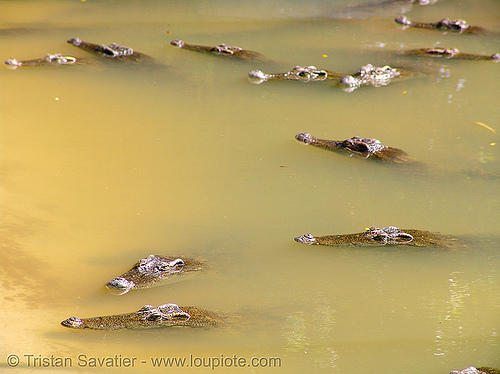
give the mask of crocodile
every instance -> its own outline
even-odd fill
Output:
[[[45,57],[36,59],[28,60],[22,60],[20,61],[14,58],[10,58],[4,62],[7,68],[16,69],[22,66],[54,66],[67,65],[84,64],[88,64],[90,60],[78,58],[71,56],[64,56],[61,54],[47,54]]]
[[[480,60],[500,60],[500,54],[496,53],[491,55],[487,55],[466,53],[461,52],[455,48],[448,48],[434,47],[432,48],[426,48],[414,49],[400,52],[400,54],[407,55],[417,56],[432,57],[443,57],[447,59],[457,59]]]
[[[450,248],[456,246],[458,239],[450,235],[444,235],[427,231],[414,229],[399,229],[398,227],[392,226],[381,228],[372,226],[364,232],[351,234],[321,236],[317,237],[310,234],[305,234],[295,238],[295,241],[303,244],[314,245],[321,245],[341,247],[353,247],[399,245],[404,245],[422,247],[433,247]]]
[[[183,49],[220,56],[231,57],[231,58],[249,61],[268,61],[268,59],[264,56],[258,52],[243,49],[239,47],[235,46],[229,46],[225,44],[221,44],[217,46],[207,46],[187,43],[181,40],[173,40],[169,43],[176,47]]]
[[[308,82],[314,82],[330,80],[335,80],[339,81],[346,74],[341,74],[324,69],[318,69],[314,66],[300,67],[302,66],[296,66],[289,71],[281,73],[267,74],[259,70],[253,70],[248,75],[250,82],[256,84],[260,84],[267,81],[287,80],[300,81],[305,83]]]
[[[466,20],[460,19],[452,20],[445,18],[437,22],[414,22],[409,19],[405,16],[400,16],[395,18],[395,22],[401,24],[405,26],[405,28],[411,27],[415,28],[434,29],[442,31],[449,31],[461,34],[490,34],[491,32],[484,28],[479,26],[469,25]]]
[[[295,135],[295,139],[309,145],[345,154],[349,157],[355,157],[365,159],[370,159],[380,163],[396,166],[405,172],[409,172],[415,175],[424,175],[441,178],[445,172],[448,175],[462,178],[465,176],[468,178],[478,178],[490,180],[500,180],[500,175],[498,171],[494,170],[490,171],[482,170],[471,170],[465,169],[460,171],[456,171],[439,168],[433,168],[427,164],[416,160],[404,151],[398,148],[383,145],[378,139],[370,138],[362,138],[357,136],[344,140],[329,140],[317,138],[306,132]]]
[[[151,57],[145,54],[136,51],[131,48],[123,46],[113,43],[107,46],[86,42],[78,38],[71,38],[66,42],[93,54],[99,57],[102,57],[108,60],[124,62],[134,64],[154,64],[155,60]]]
[[[135,312],[114,315],[86,318],[71,317],[61,322],[64,327],[76,329],[114,330],[123,329],[141,329],[171,327],[199,327],[203,328],[224,327],[228,322],[229,316],[221,313],[193,306],[180,307],[176,304],[168,303],[156,307],[152,305],[145,305]]]
[[[136,289],[147,288],[159,285],[172,280],[180,276],[200,270],[206,267],[204,263],[197,260],[183,258],[167,257],[152,254],[147,257],[140,260],[129,270],[122,275],[113,279],[107,283],[106,287],[111,290],[120,292],[120,295],[126,293],[132,289]]]
[[[350,157],[353,156],[358,156],[367,159],[369,158],[380,162],[396,164],[413,164],[417,162],[410,157],[406,152],[398,148],[386,146],[381,144],[380,140],[372,138],[362,138],[355,136],[345,140],[333,140],[319,139],[305,132],[304,133],[300,133],[295,136],[296,139],[306,144],[334,151],[345,153]]]
[[[471,366],[469,367],[459,371],[458,370],[454,370],[449,373],[451,374],[500,374],[500,370],[490,367],[477,367]]]

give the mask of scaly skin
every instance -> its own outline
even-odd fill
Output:
[[[142,53],[137,52],[128,47],[120,46],[114,42],[108,46],[95,44],[83,41],[78,38],[72,38],[67,41],[68,43],[93,54],[110,60],[130,63],[135,64],[150,64],[154,63],[154,59],[151,57]]]
[[[500,374],[500,369],[498,369],[490,367],[478,367],[477,369],[480,371],[485,373],[486,374]]]
[[[23,66],[31,66],[29,67],[38,66],[56,66],[65,65],[84,64],[88,64],[89,60],[77,58],[72,56],[64,56],[60,54],[49,54],[42,58],[29,60],[24,60],[20,61],[16,59],[11,58],[4,62],[7,68],[14,69]]]
[[[420,56],[429,57],[443,57],[447,59],[456,59],[479,60],[500,60],[500,54],[496,53],[492,55],[485,55],[465,53],[461,52],[455,48],[445,48],[438,47],[434,48],[424,48],[402,51],[401,54],[406,55]]]
[[[249,61],[268,61],[266,57],[261,54],[257,52],[243,49],[239,47],[233,46],[228,46],[224,44],[221,44],[217,46],[209,46],[199,45],[187,43],[181,40],[174,40],[169,43],[176,47],[197,52],[210,54],[220,56],[222,56]]]
[[[389,227],[385,228],[371,227],[366,231],[361,233],[323,236],[316,237],[310,234],[305,234],[293,239],[301,244],[316,245],[321,245],[341,247],[359,247],[374,246],[401,245],[423,247],[428,247],[451,248],[457,245],[457,239],[451,236],[427,231],[412,229],[400,229],[396,227]]]
[[[477,368],[473,366],[464,369],[460,371],[458,370],[454,370],[449,373],[452,374],[500,374],[500,370],[498,369],[493,368],[489,367],[479,367]]]
[[[467,21],[459,19],[455,20],[443,19],[440,21],[432,23],[433,22],[414,22],[410,20],[405,16],[400,16],[395,19],[395,23],[396,22],[405,26],[405,27],[420,28],[429,29],[433,29],[441,31],[448,31],[455,32],[461,34],[490,34],[491,32],[481,27],[477,26],[472,26],[467,23]]]
[[[184,307],[180,307],[176,304],[166,304],[156,307],[149,305],[144,306],[136,312],[114,315],[86,318],[71,317],[61,322],[62,325],[69,328],[78,329],[112,330],[125,329],[142,329],[172,327],[193,327],[206,328],[221,327],[225,326],[228,321],[228,316],[220,313],[193,306]]]
[[[329,140],[316,138],[308,133],[300,133],[295,136],[296,139],[307,144],[333,151],[345,153],[349,156],[358,156],[367,159],[368,158],[386,163],[401,164],[411,164],[416,163],[407,153],[400,149],[382,145],[379,140],[371,138],[366,138],[354,137],[344,140]]]
[[[106,286],[109,289],[120,291],[122,295],[132,289],[148,288],[162,284],[184,275],[198,271],[206,267],[206,264],[198,260],[174,257],[166,257],[155,255],[151,255],[140,260],[129,270],[122,275],[111,280]]]

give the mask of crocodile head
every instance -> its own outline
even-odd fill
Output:
[[[309,245],[316,244],[317,244],[317,242],[316,238],[312,235],[308,233],[295,238],[294,239],[295,241],[300,243]]]
[[[178,40],[173,40],[169,43],[172,45],[179,48],[183,48],[185,43],[181,40],[176,39]]]
[[[66,327],[75,328],[83,328],[84,323],[81,318],[75,317],[71,317],[61,322],[62,325]]]
[[[126,293],[130,290],[135,287],[135,283],[122,277],[117,277],[107,283],[106,287],[111,290],[115,290],[120,292],[119,295]]]
[[[14,58],[9,58],[8,60],[4,62],[7,68],[12,69],[16,69],[21,66],[22,66],[22,63],[16,59]]]
[[[169,274],[175,274],[181,272],[185,265],[185,262],[180,258],[175,259],[170,261],[158,256],[152,254],[147,257],[140,260],[136,266],[135,269],[141,277],[156,277],[165,276]],[[120,295],[126,293],[137,286],[134,281],[122,276],[121,277],[117,277],[110,281],[106,286],[110,290],[118,291]]]
[[[303,133],[300,133],[296,135],[295,136],[296,139],[303,142],[307,144],[310,144],[316,140],[317,139],[310,134],[306,132]]]
[[[395,17],[395,22],[396,22],[405,26],[411,26],[412,24],[412,22],[405,16],[403,15],[396,18]]]
[[[68,40],[67,43],[71,44],[77,47],[82,43],[82,40],[79,38],[72,38]]]
[[[249,81],[252,83],[256,84],[260,84],[268,80],[269,76],[269,75],[259,70],[254,70],[248,73]]]

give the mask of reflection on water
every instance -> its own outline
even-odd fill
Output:
[[[445,316],[438,316],[442,320],[443,325],[440,329],[436,331],[436,348],[435,355],[444,355],[451,349],[456,342],[452,336],[456,336],[456,338],[461,340],[464,338],[462,329],[460,316],[464,308],[465,299],[470,295],[469,291],[470,291],[469,285],[466,283],[462,285],[457,281],[460,277],[459,272],[455,272],[450,275],[454,278],[449,278],[449,286],[450,298],[448,302],[449,308]],[[443,337],[447,340],[443,342]]]
[[[30,59],[53,53],[90,57],[65,41],[73,37],[104,44],[116,42],[152,56],[163,68],[147,69],[103,62],[77,66],[0,69],[2,231],[0,259],[2,300],[0,362],[9,354],[75,355],[184,356],[280,356],[286,372],[363,373],[437,373],[471,365],[498,366],[500,296],[498,222],[499,215],[498,64],[493,62],[414,58],[397,54],[399,50],[436,46],[453,47],[465,52],[491,54],[498,51],[498,38],[403,29],[394,23],[394,13],[408,11],[414,19],[433,20],[462,17],[493,30],[499,30],[499,4],[493,0],[454,2],[443,0],[427,6],[385,1],[282,1],[242,3],[226,1],[160,2],[99,2],[0,2],[0,57]],[[116,314],[171,302],[242,315],[241,321],[226,330],[74,331],[59,326],[65,318]],[[373,225],[415,228],[472,237],[465,248],[449,251],[387,248],[369,249],[318,248],[297,244],[292,238],[307,232],[321,235],[351,233]],[[247,80],[249,70],[285,71],[297,65],[350,73],[369,63],[378,66],[398,64],[416,69],[420,76],[377,88],[363,87],[348,94],[326,82],[271,82],[255,86]],[[211,265],[205,276],[119,296],[109,294],[104,286],[108,281],[151,253],[204,259]],[[429,167],[429,174],[403,174],[397,169],[307,147],[295,141],[294,135],[305,131],[321,138],[373,137],[405,151]],[[244,63],[180,50],[168,44],[174,38],[205,45],[234,44],[271,57],[273,63]],[[344,10],[354,18],[339,18]]]
[[[335,370],[338,357],[337,352],[329,346],[329,338],[333,330],[333,326],[336,322],[334,316],[335,312],[328,303],[328,300],[320,294],[318,294],[312,305],[300,305],[294,313],[286,318],[286,325],[284,336],[287,342],[286,351],[299,353],[307,355],[313,356],[313,362],[315,367],[326,369]],[[311,330],[314,334],[319,333],[319,339],[315,339],[308,336]]]
[[[464,323],[464,315],[471,313],[467,306],[471,304],[476,306],[474,313],[479,319],[485,310],[487,312],[492,311],[497,319],[498,315],[495,311],[497,307],[494,302],[490,310],[487,306],[489,301],[485,300],[474,300],[474,288],[478,288],[468,280],[464,279],[465,272],[461,271],[455,271],[450,274],[449,283],[449,297],[442,312],[435,317],[441,322],[436,332],[435,341],[435,350],[434,355],[439,356],[454,354],[461,352],[466,355],[470,346],[476,344],[470,334],[469,330],[471,327]],[[482,339],[493,347],[498,347],[497,333],[498,325],[493,324],[491,327],[482,329],[481,333]],[[483,287],[491,287],[491,281],[474,280],[474,284],[483,283]]]
[[[26,250],[32,238],[36,238],[45,226],[43,222],[27,215],[21,216],[15,214],[10,210],[12,201],[6,194],[2,193],[1,219],[0,262],[2,270],[0,274],[2,314],[0,318],[3,333],[0,342],[1,352],[12,351],[13,347],[19,347],[24,350],[29,346],[24,343],[20,343],[22,337],[42,337],[46,331],[39,326],[50,321],[50,309],[62,305],[64,296],[68,291],[67,287],[59,281],[58,269],[50,262],[50,256],[45,256],[41,253]],[[63,345],[54,341],[44,341],[37,338],[35,343],[38,349],[43,350],[61,351]]]

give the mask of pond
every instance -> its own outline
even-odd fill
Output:
[[[205,365],[236,367],[239,358],[246,360],[237,372],[394,373],[445,373],[472,365],[500,367],[500,232],[499,143],[498,62],[400,56],[398,50],[428,47],[452,47],[468,53],[489,54],[499,52],[499,35],[462,35],[431,30],[404,29],[393,20],[403,13],[418,22],[460,18],[500,33],[500,6],[497,0],[440,1],[426,6],[398,1],[311,1],[283,0],[240,2],[226,1],[42,1],[0,1],[0,57],[27,60],[55,53],[93,59],[91,55],[65,42],[73,37],[100,44],[120,43],[153,57],[157,64],[152,67],[101,62],[89,65],[1,69],[0,118],[1,268],[0,367],[8,367],[7,356],[17,354],[20,367],[36,373],[43,365],[65,373],[94,365],[122,373],[130,358],[129,372],[159,372],[152,359],[187,358],[183,372],[213,371]],[[87,317],[131,312],[146,304],[158,305],[166,303],[198,306],[241,316],[240,322],[224,329],[170,329],[103,331],[64,329],[59,323],[70,316]],[[362,232],[368,226],[393,226],[474,237],[467,246],[454,250],[406,247],[340,248],[302,245],[292,239],[305,233],[323,235]],[[328,82],[270,82],[251,84],[246,75],[256,68],[268,73],[285,72],[297,64],[353,74],[366,64],[410,66],[424,74],[381,87],[364,87],[349,93]],[[118,296],[110,294],[103,285],[151,253],[203,259],[211,268],[187,280]],[[303,145],[293,138],[303,131],[328,140],[368,136],[403,150],[428,167],[428,172],[416,173]],[[263,53],[272,62],[247,62],[186,51],[169,45],[174,38],[206,46],[224,43]]]

